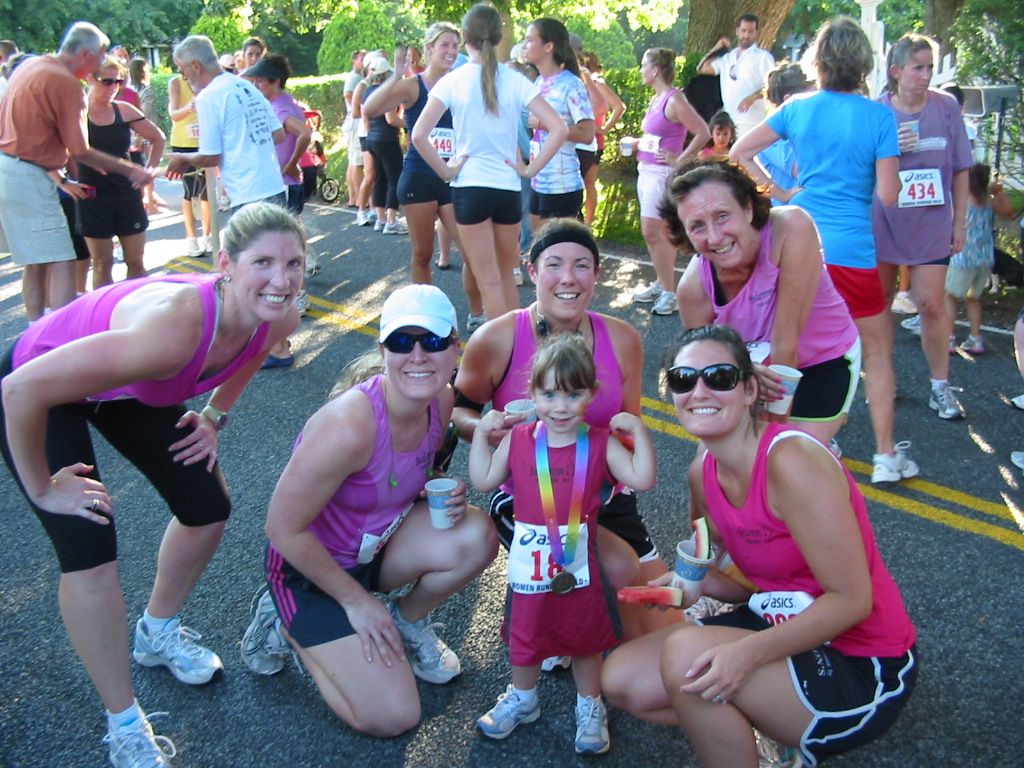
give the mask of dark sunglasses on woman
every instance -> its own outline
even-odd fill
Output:
[[[125,78],[97,78],[97,82],[98,82],[105,86],[111,86],[115,85],[122,86],[125,82]]]
[[[395,354],[408,354],[412,352],[415,344],[419,343],[424,352],[430,353],[444,351],[454,342],[454,335],[442,337],[430,332],[418,334],[395,331],[382,342],[385,348]]]
[[[666,376],[668,387],[673,393],[682,394],[690,392],[696,387],[698,379],[702,379],[708,388],[715,391],[729,391],[734,389],[743,377],[742,373],[736,365],[727,363],[710,365],[702,369],[685,366],[675,366],[667,369]]]

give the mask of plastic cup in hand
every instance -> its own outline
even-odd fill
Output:
[[[915,149],[920,139],[919,132],[920,134],[919,120],[903,121],[899,127],[902,130],[911,134],[913,139],[913,146]]]
[[[783,399],[767,402],[766,407],[767,412],[779,416],[787,416],[791,407],[793,398],[803,374],[800,370],[783,365],[774,364],[769,366],[769,369],[782,377],[782,384],[785,391]]]
[[[425,486],[431,522],[432,526],[437,529],[447,529],[453,527],[455,523],[448,514],[449,508],[446,504],[458,485],[457,481],[449,478],[436,478],[427,482]]]
[[[503,409],[504,413],[508,415],[523,415],[527,417],[522,423],[532,423],[537,420],[536,413],[536,404],[530,399],[519,399],[508,402]]]
[[[678,542],[676,553],[677,557],[671,585],[683,590],[684,594],[684,605],[690,605],[700,597],[700,585],[706,575],[708,569],[714,561],[714,555],[705,559],[695,556],[696,540],[692,538]]]
[[[636,139],[632,137],[623,137],[620,141],[620,154],[627,157],[633,155]]]

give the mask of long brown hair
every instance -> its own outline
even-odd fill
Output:
[[[501,19],[497,11],[489,5],[479,4],[472,7],[465,15],[462,22],[463,38],[467,45],[479,50],[482,61],[482,71],[481,84],[486,111],[497,115],[499,111],[497,89],[498,63],[496,49],[502,38]]]

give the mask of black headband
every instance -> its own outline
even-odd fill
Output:
[[[594,255],[595,268],[599,265],[599,253],[595,241],[588,231],[575,227],[561,227],[549,232],[534,242],[531,248],[529,258],[530,263],[535,263],[541,253],[549,247],[565,242],[570,242],[578,244],[584,247]]]

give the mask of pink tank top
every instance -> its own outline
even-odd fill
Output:
[[[430,402],[428,429],[420,445],[410,452],[393,451],[383,385],[383,376],[377,375],[355,386],[369,400],[375,414],[376,432],[373,455],[365,468],[348,476],[310,526],[310,530],[344,569],[356,566],[360,546],[364,534],[379,536],[414,503],[427,480],[434,456],[440,446],[442,434],[437,398]],[[302,441],[301,432],[295,443],[296,448]]]
[[[767,424],[761,436],[746,501],[742,508],[736,508],[727,499],[718,482],[716,461],[709,451],[705,452],[702,466],[705,496],[709,513],[731,557],[746,577],[762,591],[804,591],[817,599],[824,591],[815,578],[785,523],[772,513],[767,496],[768,454],[777,441],[794,437],[818,442],[807,433],[778,424]],[[887,569],[878,550],[864,500],[849,472],[841,465],[849,487],[849,496],[863,541],[872,588],[872,612],[865,620],[842,633],[830,645],[846,655],[894,657],[904,654],[915,642],[916,631],[907,613],[899,590]]]
[[[680,124],[669,120],[665,114],[665,108],[669,99],[676,93],[678,89],[669,89],[659,97],[654,98],[650,104],[642,122],[642,130],[644,134],[660,137],[660,148],[678,154],[683,150],[687,134],[686,128]],[[654,153],[638,151],[637,156],[638,162],[667,165],[664,161],[659,161]]]
[[[745,342],[770,341],[776,313],[778,296],[779,268],[771,262],[771,240],[772,230],[770,221],[761,231],[761,243],[755,267],[746,284],[732,300],[724,304],[717,303],[713,269],[709,261],[699,256],[699,274],[704,291],[711,301],[715,316],[714,323],[729,326],[736,330]],[[804,328],[799,338],[797,351],[798,367],[803,368],[843,356],[858,338],[858,332],[844,301],[835,289],[823,262],[820,281]]]
[[[202,338],[190,362],[172,378],[163,380],[144,380],[88,397],[87,401],[97,402],[133,398],[149,406],[160,407],[178,404],[194,396],[211,390],[225,381],[262,349],[269,329],[267,322],[258,326],[246,346],[237,357],[221,370],[205,379],[200,379],[218,325],[220,305],[215,286],[219,276],[199,275],[164,275],[119,282],[86,294],[33,324],[16,343],[13,358],[14,368],[70,342],[109,330],[111,317],[120,300],[144,286],[157,282],[186,283],[195,286],[200,296],[203,308]]]

